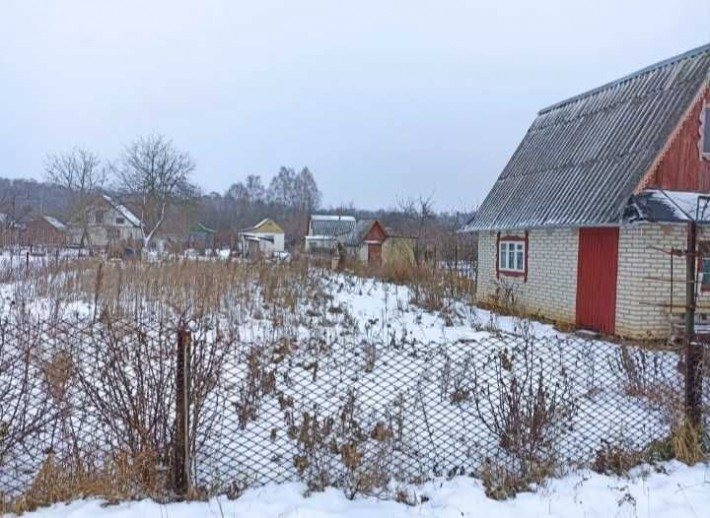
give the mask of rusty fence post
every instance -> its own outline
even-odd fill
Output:
[[[703,344],[699,341],[697,336],[692,336],[687,339],[685,357],[686,355],[685,364],[686,369],[685,374],[685,410],[687,422],[692,425],[694,429],[699,430],[702,425],[702,416],[703,366]]]
[[[190,486],[189,475],[190,470],[189,445],[188,431],[189,427],[189,370],[190,348],[190,335],[184,323],[180,323],[177,334],[176,379],[176,410],[174,464],[174,480],[176,493],[183,496],[187,494]]]
[[[697,225],[695,221],[688,222],[687,235],[686,266],[685,339],[685,412],[687,422],[698,430],[702,423],[702,383],[703,346],[699,341],[695,331],[695,317],[696,309],[698,256],[697,249]]]

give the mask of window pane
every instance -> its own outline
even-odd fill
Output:
[[[506,269],[507,267],[507,243],[501,243],[500,246],[499,257],[500,255],[500,269]]]
[[[710,289],[710,257],[702,257],[702,277],[701,284],[703,289]]]
[[[523,271],[524,269],[524,253],[522,248],[524,247],[520,246],[517,252],[517,256],[516,269]]]
[[[510,269],[515,269],[515,250],[514,246],[510,245],[509,244],[508,264]]]
[[[705,112],[703,138],[703,152],[709,154],[710,154],[710,107],[706,107]]]

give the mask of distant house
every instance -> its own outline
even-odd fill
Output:
[[[309,221],[308,232],[305,238],[305,251],[308,253],[330,253],[336,248],[338,244],[344,246],[354,231],[356,226],[356,220],[353,216],[333,215],[311,215]]]
[[[255,225],[251,227],[244,229],[239,232],[239,245],[242,252],[246,257],[264,256],[268,256],[285,250],[285,237],[284,230],[272,219],[266,218]]]
[[[142,240],[141,220],[127,207],[108,195],[104,194],[96,198],[86,210],[87,228],[85,229],[79,224],[72,226],[70,232],[72,244],[78,246],[104,247],[121,244],[138,245]]]
[[[188,248],[202,250],[214,249],[215,245],[215,239],[216,231],[200,223],[196,223],[190,227],[188,237]]]
[[[396,262],[406,262],[412,265],[415,261],[415,239],[397,235],[383,225],[380,221],[374,219],[358,220],[350,216],[331,216],[315,215],[311,217],[309,228],[309,234],[306,238],[306,251],[313,253],[331,253],[340,245],[349,256],[374,266],[386,265]]]
[[[24,246],[59,247],[63,247],[69,245],[69,228],[62,222],[56,218],[46,215],[33,217],[25,226],[21,234],[21,241]]]
[[[667,335],[673,309],[684,311],[685,256],[674,257],[670,251],[686,250],[689,221],[710,222],[710,203],[704,194],[710,194],[710,44],[653,65],[615,81],[541,110],[480,208],[464,230],[478,233],[477,300],[494,305],[514,304],[520,311],[566,324],[630,338],[661,338]],[[707,306],[710,296],[710,232],[705,229],[700,238],[698,302]]]

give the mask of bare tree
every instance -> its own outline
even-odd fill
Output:
[[[92,200],[104,185],[106,178],[106,173],[100,166],[100,160],[96,154],[78,147],[74,147],[68,152],[48,155],[45,161],[45,173],[48,180],[52,183],[66,190],[70,196],[73,218],[78,222],[82,229],[81,245],[91,246],[88,224],[87,209]]]
[[[281,205],[285,207],[292,208],[295,204],[295,195],[296,191],[295,186],[296,173],[293,168],[281,167],[278,173],[272,179],[269,185],[269,198],[272,203]]]
[[[432,195],[425,197],[420,195],[418,198],[408,198],[398,201],[400,211],[406,215],[415,226],[415,237],[419,240],[424,236],[426,229],[430,222],[436,218],[436,214],[434,208]]]
[[[112,167],[120,190],[139,205],[143,240],[143,245],[146,249],[164,221],[168,206],[193,199],[198,189],[190,182],[190,175],[195,167],[195,163],[188,153],[178,151],[173,146],[171,141],[160,135],[139,138],[125,149],[121,157]]]
[[[309,213],[320,206],[322,195],[310,170],[306,166],[294,178],[295,202],[296,208]]]

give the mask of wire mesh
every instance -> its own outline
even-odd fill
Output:
[[[166,477],[174,426],[174,330],[157,323],[122,320],[39,320],[25,316],[0,321],[0,498],[8,501],[29,493],[48,490],[49,482],[65,490],[91,484],[122,485],[123,494],[144,494],[145,484],[164,485],[159,479]]]
[[[131,496],[166,494],[172,487],[178,379],[187,382],[189,471],[193,487],[204,493],[234,492],[265,482],[305,481],[311,488],[333,485],[356,491],[385,485],[388,481],[421,482],[437,477],[481,473],[492,465],[518,471],[533,465],[550,465],[554,470],[591,465],[603,450],[639,451],[667,437],[683,413],[683,370],[678,352],[627,347],[571,336],[521,336],[500,332],[482,332],[442,343],[425,341],[414,332],[388,335],[373,319],[355,341],[334,331],[254,341],[212,321],[188,322],[190,353],[186,377],[177,375],[177,322],[164,323],[150,318],[39,320],[26,316],[0,320],[0,500],[11,501],[37,490],[39,481],[60,475],[68,486],[101,480]],[[704,371],[704,418],[710,426],[710,376]]]
[[[474,340],[462,340],[449,343],[384,343],[364,342],[355,347],[347,343],[279,341],[270,345],[242,343],[223,358],[221,381],[203,403],[203,416],[210,421],[209,430],[197,429],[199,446],[193,456],[193,479],[199,488],[237,489],[271,481],[303,480],[315,487],[331,484],[348,487],[366,480],[371,484],[388,479],[416,482],[460,474],[478,474],[492,463],[518,469],[529,463],[547,463],[559,467],[589,466],[603,449],[640,451],[654,441],[667,438],[682,409],[683,378],[677,367],[678,356],[675,352],[651,351],[576,338],[525,338],[502,334]]]

